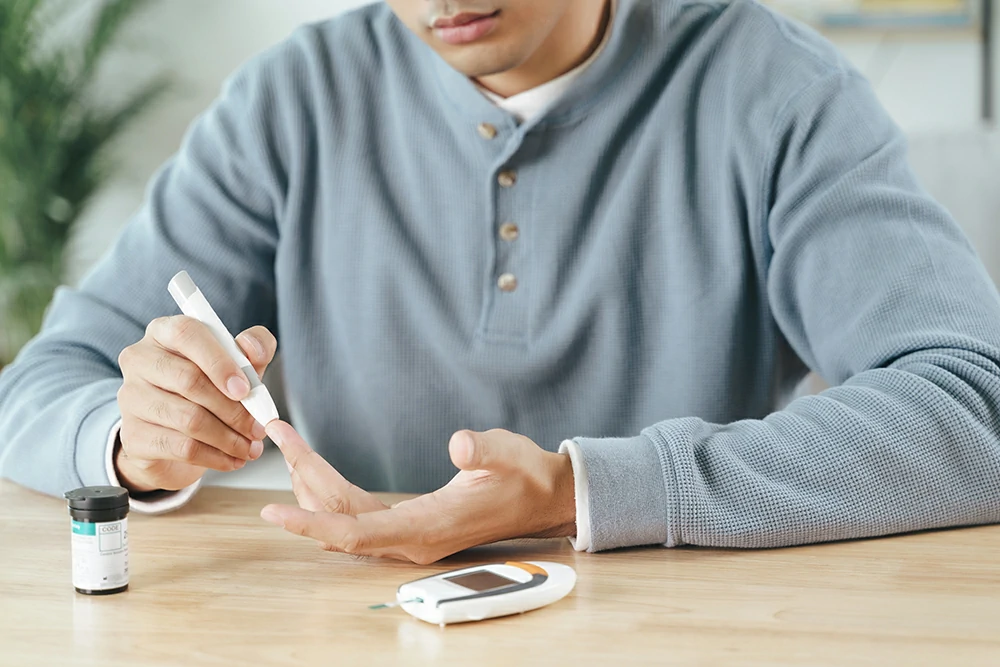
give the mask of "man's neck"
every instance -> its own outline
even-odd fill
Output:
[[[478,78],[478,84],[502,97],[510,97],[544,84],[572,70],[587,60],[599,46],[609,26],[612,0],[574,0],[575,6],[567,12],[542,46],[523,64],[511,70]]]

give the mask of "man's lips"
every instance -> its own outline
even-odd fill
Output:
[[[462,26],[487,17],[494,16],[499,12],[494,12],[490,14],[471,13],[465,12],[452,17],[442,18],[438,18],[433,24],[432,28],[445,28]]]
[[[442,41],[453,45],[469,43],[481,38],[493,30],[497,24],[499,10],[490,14],[463,13],[450,17],[437,19],[432,26],[435,33]]]

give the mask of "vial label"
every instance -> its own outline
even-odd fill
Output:
[[[72,543],[73,583],[74,587],[85,590],[105,590],[118,588],[127,584],[129,579],[127,518],[119,521],[96,523],[72,521]]]

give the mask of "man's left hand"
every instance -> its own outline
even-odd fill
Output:
[[[576,534],[573,470],[568,455],[545,452],[527,437],[501,430],[456,432],[448,443],[451,460],[460,471],[445,487],[388,508],[373,496],[349,483],[307,444],[289,424],[272,421],[267,431],[283,453],[291,473],[300,507],[269,505],[262,510],[261,517],[293,533],[317,540],[324,549],[356,555],[386,557],[427,565],[466,548],[518,537],[550,537],[571,536]]]

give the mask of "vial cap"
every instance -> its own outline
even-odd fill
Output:
[[[78,488],[65,494],[71,509],[93,511],[118,509],[129,505],[129,494],[125,488],[113,486],[93,486]]]

